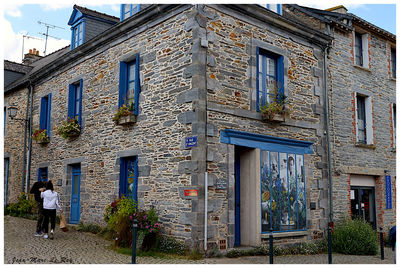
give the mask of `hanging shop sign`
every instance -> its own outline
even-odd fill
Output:
[[[391,177],[390,175],[386,175],[385,177],[386,181],[386,208],[388,209],[392,209],[392,199],[391,182]]]
[[[189,190],[184,190],[184,196],[188,196],[193,197],[198,196],[198,190],[196,189],[187,189]]]

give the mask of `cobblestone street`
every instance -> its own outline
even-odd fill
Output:
[[[34,237],[35,221],[7,216],[4,219],[4,261],[6,264],[27,263],[64,263],[87,264],[128,264],[132,261],[130,256],[119,254],[114,251],[109,249],[110,242],[90,233],[81,233],[74,230],[65,233],[61,232],[57,225],[54,240],[44,239],[41,237]],[[201,264],[268,264],[269,260],[267,256],[258,256],[254,257],[228,258],[213,258],[194,261],[183,259],[166,259],[146,257],[137,257],[137,263],[142,264],[173,264],[178,263]],[[335,254],[333,256],[333,264],[339,264],[349,263],[354,264],[389,264],[393,263],[393,254],[389,248],[385,248],[385,260],[381,261],[380,256],[350,256]],[[274,263],[281,264],[327,264],[327,254],[306,256],[299,255],[291,256],[279,256],[274,258]]]

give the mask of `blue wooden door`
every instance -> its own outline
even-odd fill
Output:
[[[120,196],[125,196],[131,198],[135,201],[137,202],[137,186],[138,176],[137,169],[138,171],[137,162],[137,157],[132,157],[128,158],[122,158],[121,161],[121,167],[120,190]]]
[[[240,246],[241,242],[240,229],[240,157],[239,152],[237,149],[235,152],[235,235],[234,246]]]
[[[80,181],[81,171],[80,166],[74,166],[72,169],[72,182],[71,203],[71,212],[70,223],[75,224],[79,223],[80,215]]]

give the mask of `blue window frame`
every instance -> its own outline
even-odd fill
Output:
[[[396,78],[396,49],[392,48],[391,49],[391,76],[392,78]]]
[[[358,95],[357,96],[357,131],[358,129],[357,136],[357,142],[366,144],[367,143],[366,126],[366,111],[365,106],[366,98],[362,96]]]
[[[304,168],[304,155],[284,152],[261,150],[261,157],[261,223],[261,233],[268,233],[272,227],[273,232],[281,232],[306,230],[306,194]]]
[[[281,15],[282,15],[282,4],[266,4],[266,8],[272,11]]]
[[[47,132],[47,134],[50,138],[50,132],[51,128],[50,126],[51,110],[51,93],[41,98],[40,123],[40,129],[42,130],[46,130]]]
[[[121,158],[120,161],[120,173],[119,196],[125,196],[131,198],[136,201],[137,201],[137,196],[138,174],[138,168],[137,157],[135,156],[136,157],[131,157]]]
[[[140,4],[121,4],[121,15],[120,20],[122,21],[127,18],[139,12],[140,10]]]
[[[79,23],[76,26],[72,27],[72,34],[71,45],[71,49],[75,48],[84,43],[84,30],[85,22],[83,21]]]
[[[358,33],[355,33],[355,41],[354,45],[355,49],[355,64],[361,66],[363,66],[363,54],[362,39],[362,35]]]
[[[38,181],[47,182],[48,180],[48,168],[46,167],[42,168],[39,168],[38,171]]]
[[[82,78],[79,82],[75,83],[69,85],[69,90],[68,111],[68,118],[76,118],[81,126],[82,103],[82,92],[83,82]]]
[[[271,96],[275,89],[280,93],[284,95],[284,71],[283,56],[267,52],[257,47],[257,111],[259,111],[260,107],[268,103],[272,100]]]
[[[125,62],[120,62],[120,72],[119,95],[119,101],[118,106],[120,107],[125,104],[125,105],[134,107],[134,114],[138,115],[139,104],[140,84],[139,77],[140,73],[140,68],[139,63],[140,61],[139,56],[137,53],[135,61]]]

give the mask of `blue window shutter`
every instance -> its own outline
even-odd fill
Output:
[[[284,94],[284,58],[283,56],[279,56],[277,60],[277,78],[278,82],[279,90],[280,93]]]
[[[42,97],[41,100],[40,121],[40,128],[41,130],[46,128],[47,106],[47,99],[46,97]]]
[[[126,94],[127,88],[127,66],[126,62],[120,62],[120,71],[119,90],[119,98],[118,107],[121,107],[124,103],[124,99]]]
[[[256,110],[259,111],[259,92],[260,88],[259,81],[259,47],[257,47],[256,50],[256,68],[257,72],[256,79]]]
[[[40,167],[38,170],[38,181],[40,181],[41,177],[41,171],[42,171]]]
[[[281,15],[282,15],[282,4],[277,4],[277,13]]]
[[[81,125],[82,117],[82,97],[83,85],[83,81],[84,80],[80,79],[80,83],[79,87],[80,85],[79,92],[79,114],[78,119],[79,125]]]
[[[74,113],[75,101],[75,86],[72,84],[70,84],[69,87],[68,104],[68,119],[73,118],[74,118]]]
[[[50,93],[47,98],[47,116],[46,114],[47,120],[47,133],[50,138],[51,123],[50,125],[51,121],[50,122],[51,114],[51,101],[52,97],[51,93]]]
[[[135,102],[135,109],[134,114],[137,115],[138,115],[139,107],[139,103],[140,85],[140,57],[138,53],[136,56],[135,73],[135,96],[134,94]]]

